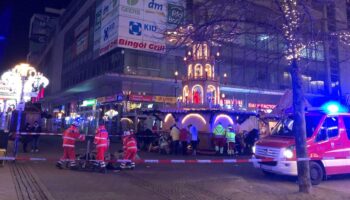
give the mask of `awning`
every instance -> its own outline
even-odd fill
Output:
[[[179,89],[181,86],[181,81],[177,81],[176,84],[174,79],[168,79],[156,77],[149,77],[133,75],[129,75],[113,73],[108,73],[93,78],[78,84],[75,86],[59,93],[55,94],[45,97],[42,101],[46,103],[50,103],[55,105],[59,105],[67,103],[73,101],[78,101],[86,99],[112,95],[121,93],[125,90],[129,90],[133,92],[145,92],[149,94],[157,95],[157,91],[160,94],[166,91],[159,88],[164,87],[168,89],[166,90],[172,92],[176,85]],[[139,85],[145,85],[151,87],[142,87]]]

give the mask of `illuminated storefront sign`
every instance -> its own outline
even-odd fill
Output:
[[[177,101],[178,100],[174,97],[158,96],[154,96],[153,100],[155,101],[153,102],[166,103],[175,104]]]
[[[225,102],[224,103],[224,105],[229,105],[234,106],[243,107],[243,100],[235,99],[221,99],[221,103]]]
[[[254,108],[263,109],[273,109],[277,106],[273,104],[268,104],[252,103],[248,103],[248,108],[251,108],[256,109]]]
[[[117,96],[116,95],[112,95],[110,96],[100,97],[96,99],[97,101],[97,103],[103,103],[112,102],[117,100]]]
[[[97,103],[96,99],[87,99],[89,100],[84,100],[81,106],[85,107],[92,106],[96,105],[96,101]]]
[[[152,96],[142,95],[130,95],[129,98],[130,101],[140,101],[147,102],[151,102],[153,101],[153,97]]]

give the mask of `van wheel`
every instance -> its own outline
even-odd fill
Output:
[[[274,173],[268,171],[262,170],[263,174],[266,176],[271,177],[275,175]]]
[[[317,185],[321,183],[321,182],[324,178],[324,172],[322,166],[316,162],[310,162],[310,177],[312,185]]]

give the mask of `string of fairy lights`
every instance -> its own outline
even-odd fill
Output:
[[[339,40],[345,44],[348,45],[350,44],[350,32],[348,31],[342,31],[337,33],[331,34],[337,36],[338,36]]]
[[[300,25],[300,14],[298,10],[298,7],[297,0],[284,0],[281,2],[282,8],[282,10],[285,17],[285,22],[282,26],[283,31],[286,41],[287,39],[288,44],[288,48],[286,54],[286,59],[289,60],[296,59],[300,59],[302,51],[306,48],[306,45],[298,41],[297,38],[296,33]]]

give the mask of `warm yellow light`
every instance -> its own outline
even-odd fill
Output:
[[[206,124],[206,119],[205,121],[204,117],[199,114],[196,113],[192,113],[187,115],[182,119],[182,124],[184,124],[188,119],[193,117],[199,119],[205,124]]]
[[[132,123],[134,122],[130,119],[125,117],[120,119],[122,120],[120,121],[126,121],[130,123]]]
[[[171,119],[169,118],[172,117],[172,114],[170,113],[168,113],[165,117],[164,121],[165,123],[169,121],[167,120]]]
[[[217,116],[214,121],[214,124],[216,124],[219,120],[223,118],[227,119],[230,123],[231,124],[233,124],[233,121],[231,117],[225,114],[221,114],[217,115]]]
[[[36,71],[35,68],[26,63],[21,63],[17,65],[12,69],[2,74],[1,79],[16,95],[17,101],[21,101],[21,94],[23,90],[23,99],[24,101],[28,101],[38,93],[41,87],[45,88],[49,83],[49,81],[43,74]]]

